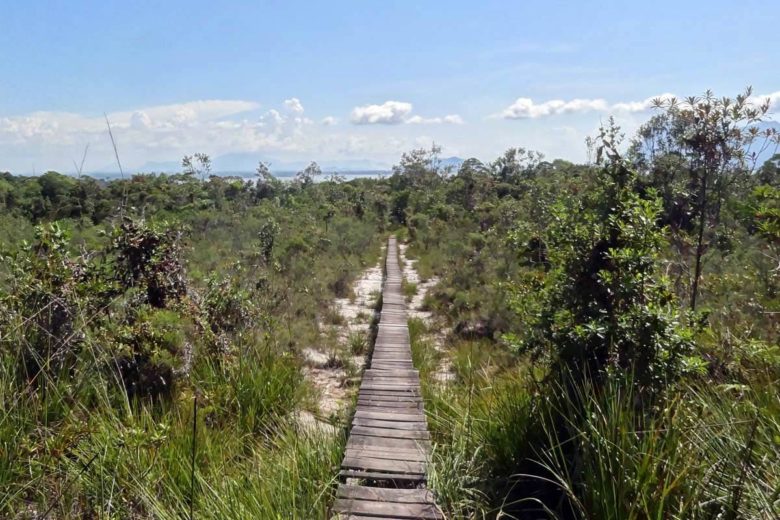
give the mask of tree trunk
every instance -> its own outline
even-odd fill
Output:
[[[699,281],[701,276],[704,234],[706,223],[706,214],[707,206],[706,202],[707,192],[707,184],[708,174],[704,171],[702,182],[701,194],[699,204],[699,225],[695,258],[695,273],[692,286],[691,297],[691,311],[696,309]]]

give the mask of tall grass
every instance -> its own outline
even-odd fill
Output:
[[[596,393],[590,388],[582,388],[575,399],[563,401],[547,410],[548,415],[544,423],[548,446],[539,453],[539,462],[551,475],[577,517],[615,519],[668,518],[773,518],[780,513],[777,493],[780,488],[780,447],[777,437],[777,390],[766,387],[746,390],[743,396],[736,397],[717,389],[683,387],[655,413],[637,409],[634,397],[623,385],[611,384],[604,392]]]
[[[81,518],[88,515],[103,518],[180,518],[188,516],[192,491],[190,456],[193,445],[192,430],[193,414],[191,392],[185,391],[175,401],[131,401],[122,389],[97,372],[74,394],[73,384],[62,385],[46,403],[35,391],[20,392],[14,368],[5,357],[0,374],[0,398],[3,404],[0,422],[0,516],[14,518],[50,511],[54,518]],[[332,496],[334,469],[342,455],[344,441],[340,435],[301,429],[290,416],[303,399],[301,376],[295,364],[283,357],[255,357],[234,372],[203,364],[195,370],[201,395],[197,418],[194,505],[197,518],[273,518],[283,512],[292,518],[324,518]]]
[[[430,427],[435,446],[431,462],[430,486],[436,491],[438,504],[453,518],[487,518],[632,519],[660,518],[727,519],[771,519],[780,516],[780,390],[775,381],[757,379],[749,386],[712,386],[689,383],[673,388],[666,399],[654,409],[641,409],[627,384],[616,379],[603,388],[537,382],[522,364],[496,372],[484,368],[490,363],[485,355],[464,359],[459,369],[471,375],[443,385],[433,379],[431,370],[423,371],[423,387]],[[426,367],[426,353],[431,347],[425,343],[422,324],[410,323],[414,356]],[[446,354],[456,357],[464,354],[455,348]]]

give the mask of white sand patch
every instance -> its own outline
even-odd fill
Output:
[[[449,381],[455,378],[455,374],[451,370],[451,362],[444,347],[446,338],[450,331],[435,320],[433,313],[423,309],[425,297],[439,282],[439,278],[434,276],[427,280],[422,281],[415,267],[416,260],[410,259],[405,255],[409,245],[400,242],[399,249],[404,278],[407,282],[416,284],[416,292],[413,296],[408,306],[408,317],[413,318],[419,318],[425,323],[431,333],[429,334],[435,349],[441,354],[439,366],[433,376],[437,381],[444,382]]]
[[[304,348],[302,352],[306,364],[315,367],[322,367],[326,365],[329,359],[329,355],[323,351],[312,348]]]
[[[320,334],[323,344],[328,344],[328,338],[335,338],[337,345],[335,349],[318,345],[303,349],[302,353],[305,361],[304,376],[317,391],[317,412],[300,411],[297,418],[301,425],[308,428],[316,428],[326,431],[335,431],[334,427],[321,419],[341,416],[355,388],[350,382],[350,372],[359,371],[366,367],[366,355],[353,355],[350,349],[350,340],[353,335],[362,335],[364,341],[368,341],[369,329],[375,313],[375,304],[381,292],[383,280],[383,271],[381,262],[363,272],[353,285],[352,290],[353,298],[339,298],[333,301],[333,308],[343,319],[341,324],[319,324]],[[343,363],[351,364],[350,370]]]
[[[338,331],[342,337],[348,337],[349,333],[354,331],[361,332],[367,332],[374,314],[376,301],[381,293],[383,278],[383,270],[379,264],[365,271],[361,277],[356,281],[353,287],[354,299],[346,298],[339,298],[334,301],[335,308],[345,321],[344,326],[339,326]]]

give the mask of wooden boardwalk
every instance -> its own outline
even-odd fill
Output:
[[[424,412],[418,371],[413,368],[405,300],[401,288],[402,278],[395,237],[391,237],[388,242],[385,280],[382,295],[382,306],[377,335],[370,366],[364,373],[359,391],[356,411],[353,419],[340,474],[343,483],[339,485],[333,510],[342,519],[362,520],[417,519],[443,519],[442,515],[435,505],[431,491],[425,489],[427,460],[430,452],[430,437]]]

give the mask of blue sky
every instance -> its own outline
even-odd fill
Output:
[[[70,172],[89,144],[85,170],[99,169],[112,162],[103,113],[112,121],[123,162],[132,169],[151,161],[175,161],[185,153],[252,154],[260,159],[342,161],[365,158],[380,163],[394,163],[402,151],[437,141],[447,155],[476,156],[487,161],[511,145],[542,150],[547,156],[581,160],[585,155],[584,138],[612,113],[629,133],[650,115],[644,100],[663,94],[692,95],[711,87],[718,95],[734,95],[750,84],[758,95],[772,95],[780,107],[780,16],[776,0],[754,1],[615,2],[492,1],[218,2],[181,1],[149,2],[22,2],[0,0],[3,24],[0,34],[0,168],[20,173],[52,168]]]

